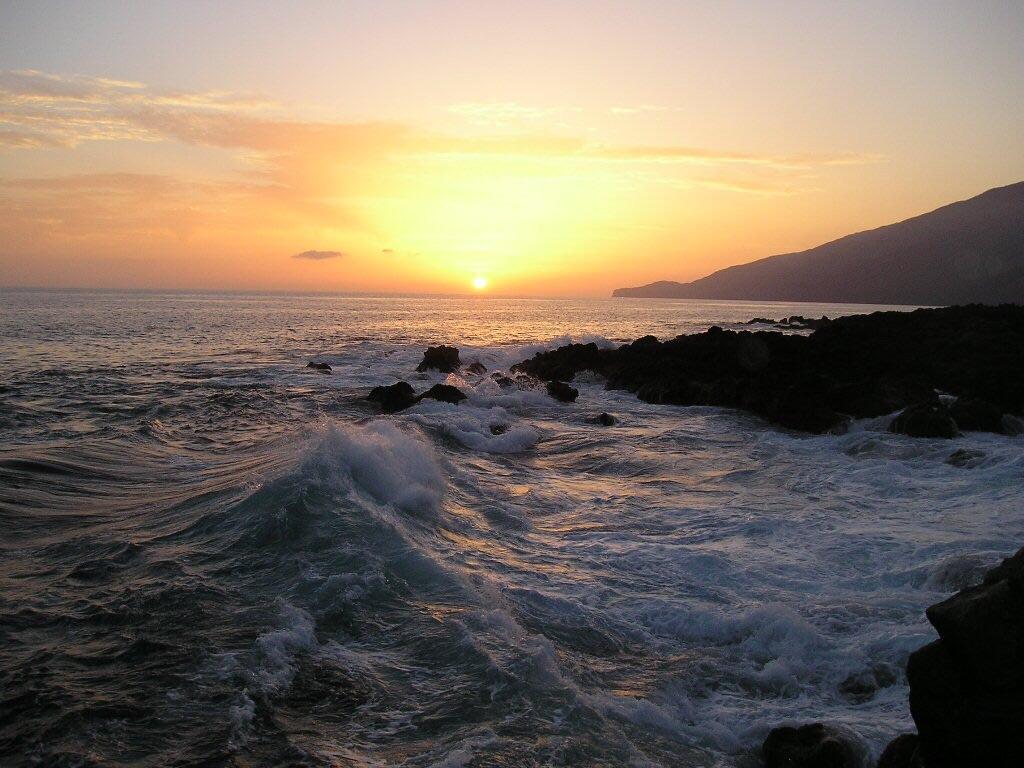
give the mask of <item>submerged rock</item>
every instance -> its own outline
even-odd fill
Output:
[[[878,663],[867,669],[850,675],[841,682],[838,688],[839,692],[856,703],[861,703],[872,699],[880,689],[891,686],[899,680],[899,673],[890,665],[883,663]]]
[[[490,424],[489,429],[490,433],[495,436],[499,436],[506,433],[510,427],[506,424]]]
[[[307,363],[307,368],[315,370],[319,372],[328,373],[328,374],[332,373],[332,368],[329,364],[322,362],[317,362],[311,361]]]
[[[836,728],[820,723],[816,723],[797,727],[781,727],[771,730],[761,748],[766,768],[866,768],[867,760],[865,748],[850,735]]]
[[[977,450],[967,449],[957,449],[946,459],[946,463],[956,467],[965,468],[972,468],[978,465],[985,456],[983,452]]]
[[[402,380],[395,384],[387,386],[378,386],[373,388],[366,399],[378,403],[385,413],[395,413],[411,406],[416,402],[412,386]]]
[[[577,389],[561,381],[550,381],[546,386],[548,394],[555,399],[561,402],[574,402],[577,398],[579,393]]]
[[[417,367],[417,372],[423,372],[432,369],[445,373],[452,373],[460,367],[459,350],[455,347],[441,345],[434,347],[430,347],[425,351],[423,359]]]
[[[515,382],[509,377],[504,375],[496,374],[491,377],[502,389],[511,388],[515,386]]]
[[[957,422],[953,419],[945,405],[938,401],[933,401],[912,405],[903,410],[890,424],[889,431],[914,437],[937,438],[953,438],[959,435]]]
[[[946,600],[930,607],[926,613],[940,638],[911,654],[907,667],[911,713],[918,727],[920,756],[928,768],[950,768],[981,764],[993,768],[1024,764],[1024,707],[1020,694],[1024,679],[1024,548],[987,573],[983,584],[962,590]]]
[[[447,403],[456,404],[468,398],[461,390],[454,386],[443,384],[436,384],[415,399],[417,402],[424,399],[432,399]]]
[[[481,375],[487,372],[487,368],[483,364],[478,361],[475,361],[468,366],[467,367],[467,372],[476,375]]]

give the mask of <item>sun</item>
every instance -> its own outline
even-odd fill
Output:
[[[478,276],[473,279],[472,284],[474,289],[478,291],[486,290],[488,283],[487,277],[482,276]]]

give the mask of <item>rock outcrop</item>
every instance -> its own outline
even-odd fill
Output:
[[[1024,584],[1024,548],[985,575],[983,584],[963,590],[926,611],[940,638],[912,654],[907,667],[911,712],[918,728],[920,757],[927,768],[949,768],[979,765],[988,768],[1007,768],[1024,764]]]
[[[432,369],[445,373],[455,372],[461,365],[458,348],[444,345],[430,347],[425,351],[423,359],[417,367],[416,371],[423,372]]]
[[[468,398],[461,390],[454,386],[443,384],[436,384],[416,398],[416,402],[426,399],[431,399],[452,404],[456,404]]]
[[[367,399],[380,405],[383,412],[388,413],[395,413],[411,406],[416,402],[414,391],[411,385],[403,380],[392,385],[373,387]]]
[[[579,393],[577,389],[561,381],[556,381],[547,382],[546,389],[549,395],[560,402],[574,402],[577,398]]]
[[[958,425],[951,415],[949,409],[936,399],[930,402],[925,402],[912,405],[903,410],[891,423],[889,431],[914,437],[937,438],[953,438],[959,435]]]
[[[937,389],[968,401],[984,401],[1001,414],[1000,431],[1017,422],[1002,415],[1024,413],[1024,307],[1016,305],[988,306],[974,305],[904,312],[884,312],[833,319],[807,336],[764,331],[727,331],[714,327],[704,333],[685,335],[663,342],[650,335],[614,349],[600,349],[594,344],[570,344],[513,365],[513,369],[547,381],[569,381],[580,371],[590,370],[606,378],[608,388],[629,390],[646,402],[682,405],[706,405],[741,408],[786,427],[818,433],[841,427],[848,418],[880,417],[918,403],[935,401]],[[979,408],[970,407],[972,425],[985,423]]]

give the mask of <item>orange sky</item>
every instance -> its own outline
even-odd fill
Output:
[[[310,4],[297,13],[271,5],[77,5],[11,4],[0,10],[0,217],[0,285],[295,290],[463,292],[483,277],[494,294],[605,295],[615,287],[663,279],[689,280],[730,264],[805,247],[860,229],[878,226],[1024,177],[1024,70],[1019,49],[1024,13],[1013,3],[909,4],[895,13],[882,4],[822,12],[822,4],[724,3],[712,10],[656,1],[627,4],[524,3],[511,14],[507,3]]]

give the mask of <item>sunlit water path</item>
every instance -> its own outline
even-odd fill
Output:
[[[626,300],[539,300],[6,292],[0,299],[0,763],[7,765],[413,765],[750,765],[768,727],[821,719],[848,726],[875,751],[910,723],[901,669],[909,652],[932,637],[922,609],[971,580],[1024,539],[1024,439],[972,433],[952,443],[891,435],[868,421],[837,437],[782,432],[749,415],[717,409],[651,406],[587,380],[575,405],[558,404],[542,391],[504,391],[487,377],[450,377],[471,396],[458,407],[428,401],[398,416],[378,417],[363,399],[369,387],[403,378],[420,390],[446,377],[414,372],[426,344],[452,343],[493,372],[570,338],[608,343],[737,325],[754,316],[845,314],[876,307]],[[982,452],[975,467],[954,467],[945,461],[960,446]],[[330,377],[305,370],[310,358],[331,363]],[[604,410],[619,418],[612,428],[587,421]]]

